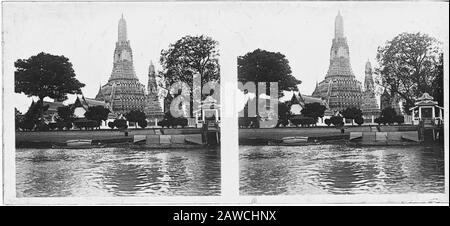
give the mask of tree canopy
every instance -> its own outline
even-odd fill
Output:
[[[278,82],[278,87],[280,92],[283,90],[298,90],[297,85],[302,82],[298,80],[292,75],[292,73],[289,62],[284,55],[278,52],[270,52],[265,50],[257,49],[252,52],[247,53],[243,56],[238,57],[238,81],[245,83],[249,81],[256,82]]]
[[[396,123],[400,124],[404,123],[404,117],[401,115],[397,115],[397,112],[391,107],[387,107],[381,111],[381,113],[380,117],[376,118],[375,121],[376,123],[381,124],[389,124]]]
[[[87,119],[96,121],[100,123],[101,121],[105,121],[108,119],[108,115],[110,112],[110,110],[102,106],[92,106],[88,108],[88,109],[84,114]]]
[[[290,109],[287,103],[285,103],[279,102],[278,105],[278,115],[279,119],[285,119],[285,120],[289,119],[289,118],[291,114]]]
[[[426,92],[430,94],[436,93],[436,86],[443,87],[442,83],[443,73],[442,67],[443,63],[442,56],[443,55],[442,44],[434,38],[426,34],[418,33],[403,33],[398,35],[384,45],[379,47],[377,53],[377,59],[379,67],[375,69],[375,73],[379,76],[377,83],[386,89],[391,96],[397,94],[405,101],[404,106],[405,112],[410,113],[408,109],[414,105],[414,99]]]
[[[146,118],[146,116],[144,112],[137,110],[133,110],[124,115],[127,120],[127,121],[131,122],[135,122],[136,123],[140,121],[144,121]],[[137,127],[136,124],[135,126]]]
[[[74,109],[70,106],[62,106],[57,108],[57,112],[60,119],[61,119],[65,122],[69,122],[73,117]]]
[[[439,57],[439,61],[436,67],[436,76],[433,82],[432,88],[433,86],[434,88],[432,93],[430,93],[433,97],[438,103],[439,106],[444,106],[444,85],[443,74],[444,76],[443,69],[443,65],[444,63],[443,58],[443,54],[441,53]]]
[[[381,112],[381,118],[383,118],[385,122],[389,123],[393,123],[394,122],[397,115],[396,111],[391,107],[388,107],[384,109]]]
[[[37,96],[41,100],[46,97],[50,97],[59,101],[67,100],[67,94],[81,94],[81,88],[86,86],[75,78],[75,74],[72,65],[67,57],[53,55],[42,52],[27,59],[18,59],[15,63],[16,70],[14,75],[15,77],[15,92],[18,93],[24,92],[27,96]]]
[[[301,111],[302,115],[313,118],[316,121],[316,123],[319,117],[323,117],[326,109],[326,106],[323,105],[315,102],[316,103],[311,103],[305,104],[304,108]]]
[[[184,82],[192,86],[192,78],[194,74],[198,73],[201,77],[203,83],[210,81],[218,81],[220,77],[220,70],[218,61],[219,53],[217,48],[218,42],[209,37],[201,35],[202,36],[189,36],[189,35],[181,38],[173,44],[170,44],[169,48],[161,51],[160,63],[161,63],[163,70],[160,74],[164,77],[165,85],[168,86],[178,81]]]
[[[29,120],[32,121],[37,124],[38,123],[43,120],[42,117],[42,113],[40,114],[39,112],[44,112],[48,110],[49,106],[50,105],[43,105],[43,101],[39,101],[35,102],[33,100],[28,110],[24,115],[25,120]]]
[[[352,126],[353,124],[353,120],[355,120],[360,121],[358,120],[362,118],[362,110],[358,109],[360,108],[352,107],[348,107],[341,112],[341,113],[344,118],[348,119],[352,119]]]

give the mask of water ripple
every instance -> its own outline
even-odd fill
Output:
[[[354,148],[343,145],[319,145],[315,146],[287,147],[266,147],[240,146],[240,193],[244,195],[310,194],[386,194],[415,192],[438,193],[444,192],[444,170],[443,147],[378,147]]]
[[[220,195],[220,156],[219,151],[203,150],[150,150],[138,151],[115,148],[85,149],[18,149],[16,153],[16,189],[18,197],[51,197],[74,196],[140,196],[181,195]]]

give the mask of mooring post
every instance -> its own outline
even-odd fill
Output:
[[[207,123],[204,122],[202,126],[202,140],[203,144],[208,144],[208,127]]]
[[[419,141],[424,141],[424,122],[423,120],[419,120],[418,127],[418,135]]]

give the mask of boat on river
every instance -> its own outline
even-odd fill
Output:
[[[90,146],[92,144],[92,140],[84,139],[78,139],[76,140],[68,140],[66,141],[66,145],[69,147],[75,147],[86,146]]]
[[[289,144],[303,144],[307,142],[308,141],[308,137],[300,136],[294,136],[292,137],[284,137],[280,140],[283,141],[280,143]]]

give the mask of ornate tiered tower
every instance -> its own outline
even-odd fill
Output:
[[[346,37],[344,35],[343,19],[339,12],[335,19],[335,30],[330,53],[330,61],[329,68],[324,80],[317,84],[312,96],[319,97],[325,99],[329,106],[330,110],[337,111],[353,106],[359,108],[361,104],[362,96],[361,82],[356,80],[350,65],[349,48]]]
[[[372,69],[370,61],[367,61],[365,68],[365,72],[364,89],[362,101],[361,106],[361,111],[362,109],[364,119],[368,122],[372,122],[373,119],[379,116],[381,111],[379,107],[378,102],[376,98],[375,93],[374,83],[372,75]]]
[[[152,119],[159,118],[157,119],[162,119],[164,115],[164,114],[161,107],[158,94],[158,89],[156,81],[156,75],[154,66],[152,62],[150,62],[149,70],[148,75],[148,84],[147,88],[148,92],[146,96],[145,112],[148,118]]]
[[[144,111],[145,101],[145,86],[139,82],[134,70],[133,61],[133,56],[129,40],[127,40],[127,29],[126,22],[122,15],[121,19],[119,20],[118,31],[118,40],[116,43],[113,60],[113,70],[107,83],[101,87],[95,99],[107,102],[115,115],[124,114],[132,110],[139,110]]]

